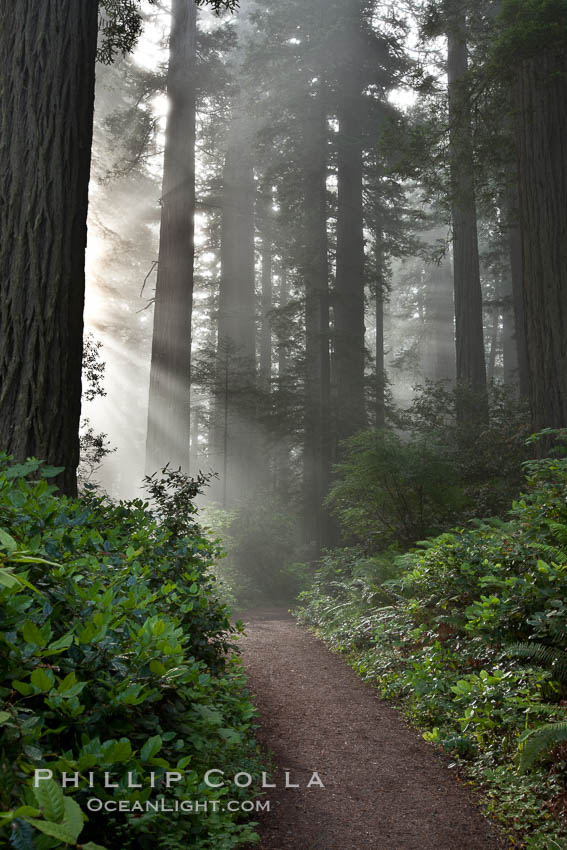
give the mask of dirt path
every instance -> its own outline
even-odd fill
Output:
[[[255,703],[260,711],[262,744],[274,755],[278,788],[267,792],[272,811],[261,818],[262,850],[476,850],[502,847],[492,826],[481,816],[468,792],[459,786],[440,755],[405,723],[398,712],[378,698],[375,690],[361,681],[347,665],[283,611],[257,611],[243,616],[248,635],[242,644],[243,657]],[[314,770],[318,772],[326,788],[305,788]],[[290,771],[289,782],[300,784],[300,789],[285,789],[284,769]]]

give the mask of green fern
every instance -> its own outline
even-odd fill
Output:
[[[549,752],[560,744],[567,742],[567,721],[564,721],[555,723],[543,725],[533,730],[526,734],[521,743],[520,770],[525,771],[543,754]]]
[[[564,548],[559,548],[554,545],[542,542],[538,542],[538,549],[541,555],[545,555],[548,561],[552,561],[557,564],[563,566],[567,564],[567,553]]]
[[[520,658],[528,659],[537,665],[549,669],[555,679],[563,684],[567,684],[567,652],[539,643],[524,643],[512,644],[507,650],[510,655]]]

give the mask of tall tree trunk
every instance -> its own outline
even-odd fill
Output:
[[[364,383],[365,358],[364,291],[364,269],[363,210],[362,201],[363,179],[362,145],[360,119],[361,102],[359,85],[355,71],[350,71],[345,81],[338,112],[339,117],[338,152],[338,197],[336,283],[334,298],[334,326],[335,368],[337,399],[337,436],[339,440],[346,438],[364,428],[366,424]]]
[[[315,541],[317,549],[327,540],[327,523],[322,504],[328,486],[330,471],[329,405],[330,401],[329,320],[327,217],[326,181],[327,175],[327,140],[325,90],[322,84],[316,102],[309,100],[304,121],[304,247],[303,272],[305,287],[306,364],[304,471],[303,483],[307,538]]]
[[[272,330],[271,326],[272,294],[272,221],[273,215],[271,194],[262,196],[261,203],[261,220],[262,236],[261,259],[262,264],[261,277],[261,327],[260,350],[260,362],[259,367],[261,384],[264,391],[269,392],[271,379],[272,355]]]
[[[84,0],[78,5],[72,0],[0,0],[0,191],[2,199],[0,206],[0,447],[20,461],[31,455],[66,469],[56,481],[68,495],[76,494],[76,469],[79,459],[79,422],[80,416],[86,227],[93,116],[98,14],[97,0]]]
[[[375,370],[376,393],[375,406],[375,428],[383,428],[385,424],[385,362],[384,339],[384,301],[385,285],[383,239],[382,231],[377,231],[375,235],[376,272],[375,313],[375,347],[376,351]]]
[[[516,338],[517,336],[512,304],[506,303],[503,309],[502,314],[503,329],[502,330],[502,347],[503,361],[504,383],[509,386],[518,385],[518,362]]]
[[[159,256],[154,313],[146,454],[146,469],[149,474],[169,464],[189,470],[190,434],[190,381],[194,246],[195,174],[195,71],[196,49],[196,9],[194,0],[173,0],[167,91],[170,103],[165,145]]]
[[[239,495],[248,491],[254,479],[256,437],[255,428],[254,392],[256,379],[255,326],[254,212],[255,187],[252,164],[249,155],[249,142],[242,117],[236,116],[233,120],[230,147],[226,155],[223,176],[223,196],[221,246],[221,282],[219,300],[218,333],[218,369],[215,419],[217,464],[222,471],[224,500],[229,507]]]
[[[280,434],[276,459],[276,487],[278,495],[284,504],[288,503],[290,492],[290,448],[287,434]],[[280,332],[277,337],[278,389],[282,396],[287,390],[288,371],[289,367],[287,341]],[[289,291],[285,258],[282,257],[280,269],[280,281],[278,305],[280,310],[286,309],[289,299]]]
[[[513,316],[517,357],[517,374],[520,396],[526,400],[529,396],[529,382],[525,316],[523,298],[523,266],[522,237],[519,222],[519,201],[516,187],[512,193],[508,209],[509,229],[508,233],[513,307]]]
[[[446,259],[433,269],[426,285],[425,309],[426,350],[424,361],[424,376],[434,381],[448,381],[453,382],[455,378],[455,352],[453,275],[450,261]]]
[[[448,71],[452,200],[456,360],[456,377],[458,382],[468,386],[477,397],[474,403],[459,411],[461,419],[472,417],[479,420],[486,420],[488,416],[487,402],[481,400],[486,396],[486,368],[483,335],[483,314],[480,276],[474,174],[470,95],[467,78],[468,59],[465,12],[459,8],[449,9],[447,26],[448,46],[447,73]]]
[[[517,94],[520,213],[523,253],[523,303],[525,319],[531,415],[533,428],[567,426],[567,112],[567,53],[554,48],[522,63],[518,73]]]

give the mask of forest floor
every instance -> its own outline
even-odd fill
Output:
[[[255,610],[242,616],[248,636],[240,643],[250,690],[260,716],[259,742],[273,756],[275,789],[267,790],[271,811],[260,816],[261,850],[481,850],[495,850],[504,846],[495,827],[482,816],[469,789],[459,784],[446,759],[407,724],[399,712],[379,698],[376,691],[358,678],[345,662],[282,610]],[[316,770],[325,787],[305,787]],[[285,788],[285,770],[290,771],[289,782],[301,785],[296,789]]]

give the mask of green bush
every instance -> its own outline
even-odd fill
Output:
[[[462,491],[462,498],[459,507],[459,523],[474,518],[506,514],[513,499],[517,497],[523,484],[522,462],[532,455],[526,441],[530,433],[527,405],[517,398],[514,388],[492,383],[488,389],[488,398],[479,395],[466,386],[447,387],[446,382],[428,382],[417,388],[410,408],[398,415],[399,426],[415,439],[423,440],[432,451],[437,450],[453,468],[453,473]],[[458,409],[473,410],[486,403],[488,399],[489,418],[486,423],[479,423],[477,416],[458,416]]]
[[[374,430],[360,433],[346,442],[346,459],[335,467],[336,479],[327,498],[327,504],[338,518],[344,531],[349,538],[369,550],[383,549],[395,542],[407,547],[426,535],[437,532],[456,519],[456,510],[462,505],[462,493],[458,486],[454,467],[433,444],[419,437],[404,439],[389,430]]]
[[[57,472],[32,461],[16,466],[4,455],[0,459],[0,559],[1,753],[0,799],[3,810],[0,834],[15,847],[41,850],[71,844],[94,848],[93,840],[110,848],[204,848],[228,850],[253,838],[252,826],[238,822],[237,815],[222,811],[195,814],[150,812],[87,814],[87,799],[128,801],[141,807],[163,793],[168,800],[220,801],[245,799],[246,789],[208,787],[202,779],[208,768],[258,773],[259,766],[250,733],[253,713],[237,658],[229,657],[234,633],[226,607],[216,601],[210,567],[216,556],[216,546],[202,535],[189,507],[193,484],[167,471],[154,495],[156,510],[140,500],[116,504],[88,492],[80,501],[57,497],[48,479]],[[55,781],[45,785],[45,802],[31,786],[35,769],[51,769]],[[79,788],[68,787],[62,800],[56,783],[62,771],[80,774]],[[177,522],[167,507],[178,493],[190,519]],[[166,771],[179,771],[183,778],[167,791],[161,784]],[[108,771],[117,787],[104,787],[104,771]],[[128,773],[142,789],[128,788]],[[93,771],[93,787],[85,787],[88,772]],[[156,789],[149,787],[154,772]]]

